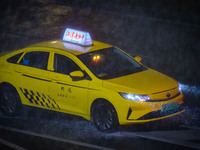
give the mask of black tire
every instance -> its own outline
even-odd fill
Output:
[[[95,103],[92,108],[92,114],[93,122],[95,126],[99,131],[104,132],[112,132],[117,131],[119,126],[118,117],[115,109],[112,104],[107,101],[100,101],[96,103]]]
[[[19,115],[20,111],[22,106],[20,98],[18,94],[18,93],[15,88],[10,85],[2,85],[4,86],[0,87],[0,108],[3,113],[7,116],[11,117]]]

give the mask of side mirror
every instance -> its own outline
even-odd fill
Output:
[[[137,62],[141,62],[142,58],[138,56],[136,56],[135,59]]]
[[[81,78],[84,77],[84,73],[81,71],[74,71],[70,73],[70,75],[73,79],[73,77],[77,77]]]
[[[83,79],[84,75],[85,74],[81,71],[74,71],[70,73],[70,77],[71,77],[73,81],[77,81]]]

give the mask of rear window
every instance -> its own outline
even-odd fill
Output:
[[[48,60],[49,56],[49,52],[35,51],[33,52],[27,52],[24,56],[20,62],[21,65],[23,65],[36,68],[41,69],[42,69],[46,70],[47,68]]]
[[[19,60],[23,53],[19,53],[19,54],[13,56],[7,59],[7,62],[12,63],[17,63],[18,59]]]

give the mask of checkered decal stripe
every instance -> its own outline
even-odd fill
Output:
[[[42,93],[34,92],[31,90],[24,89],[20,88],[20,89],[24,95],[29,101],[31,103],[45,107],[56,109],[59,109],[60,111],[60,108],[54,100],[55,99],[53,99],[48,95],[46,95]]]

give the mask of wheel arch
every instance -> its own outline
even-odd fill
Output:
[[[17,93],[20,98],[20,102],[21,100],[21,98],[19,93],[16,87],[12,84],[8,82],[3,82],[1,83],[0,84],[0,89],[4,86],[9,86],[13,88]]]
[[[104,98],[98,98],[96,99],[92,102],[92,103],[90,107],[90,118],[92,119],[90,119],[93,123],[93,118],[92,113],[94,106],[99,103],[108,103],[114,107],[116,114],[117,112],[117,117],[118,115],[117,111],[114,105],[108,100]]]
[[[4,82],[0,83],[0,88],[2,88],[4,86],[8,86],[13,87],[17,92],[17,88],[16,90],[15,85],[14,87],[11,83],[7,82]]]
[[[0,83],[0,98],[1,106],[3,105],[3,107],[1,107],[1,111],[6,115],[8,116],[12,116],[10,117],[21,115],[22,110],[23,108],[21,99],[19,94],[16,88],[11,84],[7,82],[4,82]],[[14,103],[15,105],[12,111],[8,110],[10,106],[9,105],[11,104],[6,105],[8,104],[4,105],[3,102],[5,100],[4,96],[2,92],[6,92],[4,91],[6,89],[6,91],[8,90],[8,94],[9,92],[12,93],[11,99],[10,98],[10,97],[6,100],[10,100],[13,99],[13,95],[14,97],[14,99],[16,103]],[[5,88],[9,88],[7,89]]]

